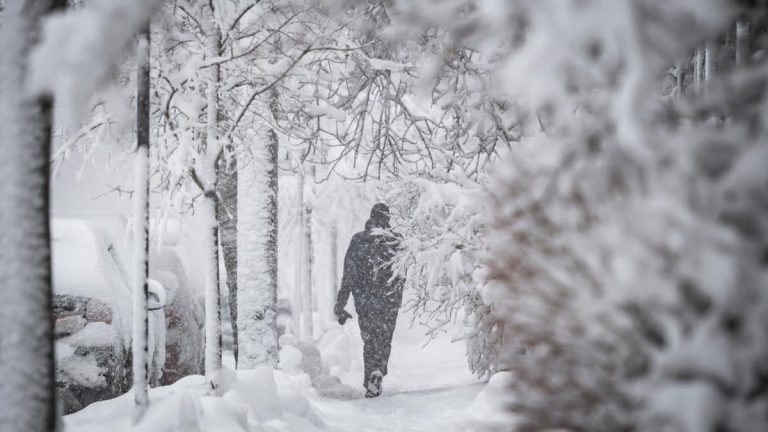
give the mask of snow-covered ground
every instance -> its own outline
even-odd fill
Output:
[[[487,420],[489,406],[486,385],[470,374],[466,366],[463,343],[451,343],[448,336],[442,336],[423,347],[426,340],[423,327],[409,328],[409,317],[401,316],[396,330],[388,376],[384,380],[384,395],[375,399],[362,399],[362,390],[353,398],[339,399],[321,396],[310,385],[309,376],[300,373],[263,368],[252,371],[238,371],[236,380],[223,397],[204,396],[204,379],[199,376],[188,377],[171,386],[151,389],[151,409],[137,429],[129,429],[132,393],[112,400],[93,404],[81,412],[65,417],[66,432],[80,432],[144,430],[154,432],[169,431],[214,431],[218,432],[265,431],[468,431],[479,426],[479,420]],[[339,374],[343,383],[355,389],[361,389],[362,373],[362,344],[356,322],[351,321],[341,329],[349,338],[343,348],[350,361],[344,370],[331,366],[331,371]],[[474,414],[483,410],[483,419]]]
[[[468,371],[465,358],[465,346],[463,342],[452,343],[446,334],[425,345],[424,327],[415,326],[409,329],[409,316],[401,316],[398,320],[389,367],[389,374],[384,379],[382,396],[375,399],[362,398],[345,401],[319,397],[310,398],[311,403],[332,431],[462,431],[472,429],[468,422],[472,418],[466,410],[485,386]],[[354,363],[341,377],[343,383],[355,388],[361,388],[362,374],[360,361]],[[344,325],[344,330],[352,336],[352,340],[361,344],[356,321]],[[362,346],[354,344],[353,354],[361,358]]]

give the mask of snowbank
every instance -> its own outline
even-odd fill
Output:
[[[207,396],[204,376],[197,375],[188,376],[171,385],[150,389],[150,407],[141,423],[132,429],[130,425],[133,396],[130,392],[114,399],[92,404],[81,411],[64,417],[64,424],[68,432],[133,432],[137,431],[156,432],[218,432],[287,431],[309,432],[327,430],[326,426],[311,406],[303,394],[311,389],[306,375],[291,375],[264,366],[253,370],[237,371],[235,380],[222,397]]]
[[[509,384],[514,378],[510,372],[498,372],[489,379],[488,384],[477,396],[473,402],[465,411],[466,415],[477,422],[490,428],[503,426],[513,429],[516,423],[515,417],[509,410],[509,406],[514,402],[509,388]]]
[[[300,340],[292,335],[282,335],[279,343],[283,347],[280,351],[279,369],[288,374],[293,376],[293,383],[302,383],[308,388],[312,388],[317,395],[334,399],[345,400],[359,398],[363,395],[360,390],[342,383],[339,377],[329,373],[329,364],[338,364],[338,358],[350,358],[353,354],[348,351],[351,345],[348,340],[347,343],[338,343],[339,339],[347,340],[349,338],[340,329],[327,332],[323,340],[331,340],[330,344],[326,343],[324,350],[305,340]],[[337,373],[341,371],[337,366],[333,366]],[[300,391],[300,388],[294,388],[294,391]]]

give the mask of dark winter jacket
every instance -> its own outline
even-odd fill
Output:
[[[390,232],[387,220],[383,221],[372,218],[367,221],[365,230],[357,233],[353,236],[346,254],[342,281],[335,309],[337,313],[344,308],[351,292],[354,299],[355,309],[362,318],[379,316],[392,313],[396,314],[402,303],[403,291],[403,282],[401,278],[393,276],[391,262],[397,251],[400,241],[400,236]]]

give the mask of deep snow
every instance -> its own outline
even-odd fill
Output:
[[[388,375],[384,381],[384,394],[376,399],[362,399],[362,343],[356,321],[349,321],[342,329],[336,328],[337,339],[347,337],[346,343],[320,344],[323,354],[346,354],[349,361],[341,368],[338,361],[329,360],[331,372],[337,374],[343,383],[359,391],[353,399],[338,399],[320,396],[310,385],[310,377],[292,370],[272,370],[267,368],[237,372],[237,381],[222,398],[204,397],[202,377],[196,376],[188,377],[171,386],[152,389],[150,393],[152,402],[150,410],[138,430],[157,431],[248,431],[252,430],[279,431],[469,431],[479,426],[478,420],[486,421],[493,416],[494,407],[489,404],[486,386],[469,372],[466,365],[463,342],[451,343],[448,335],[442,335],[425,346],[424,327],[410,327],[410,317],[401,314],[397,325]],[[82,411],[65,417],[66,432],[111,431],[129,431],[130,396],[122,396],[112,400],[93,404]],[[224,365],[231,364],[231,358],[225,358]],[[480,419],[473,412],[484,412]]]

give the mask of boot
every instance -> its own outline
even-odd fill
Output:
[[[369,379],[366,391],[365,398],[372,398],[380,396],[381,392],[381,387],[383,376],[379,370],[375,370],[371,375]]]

